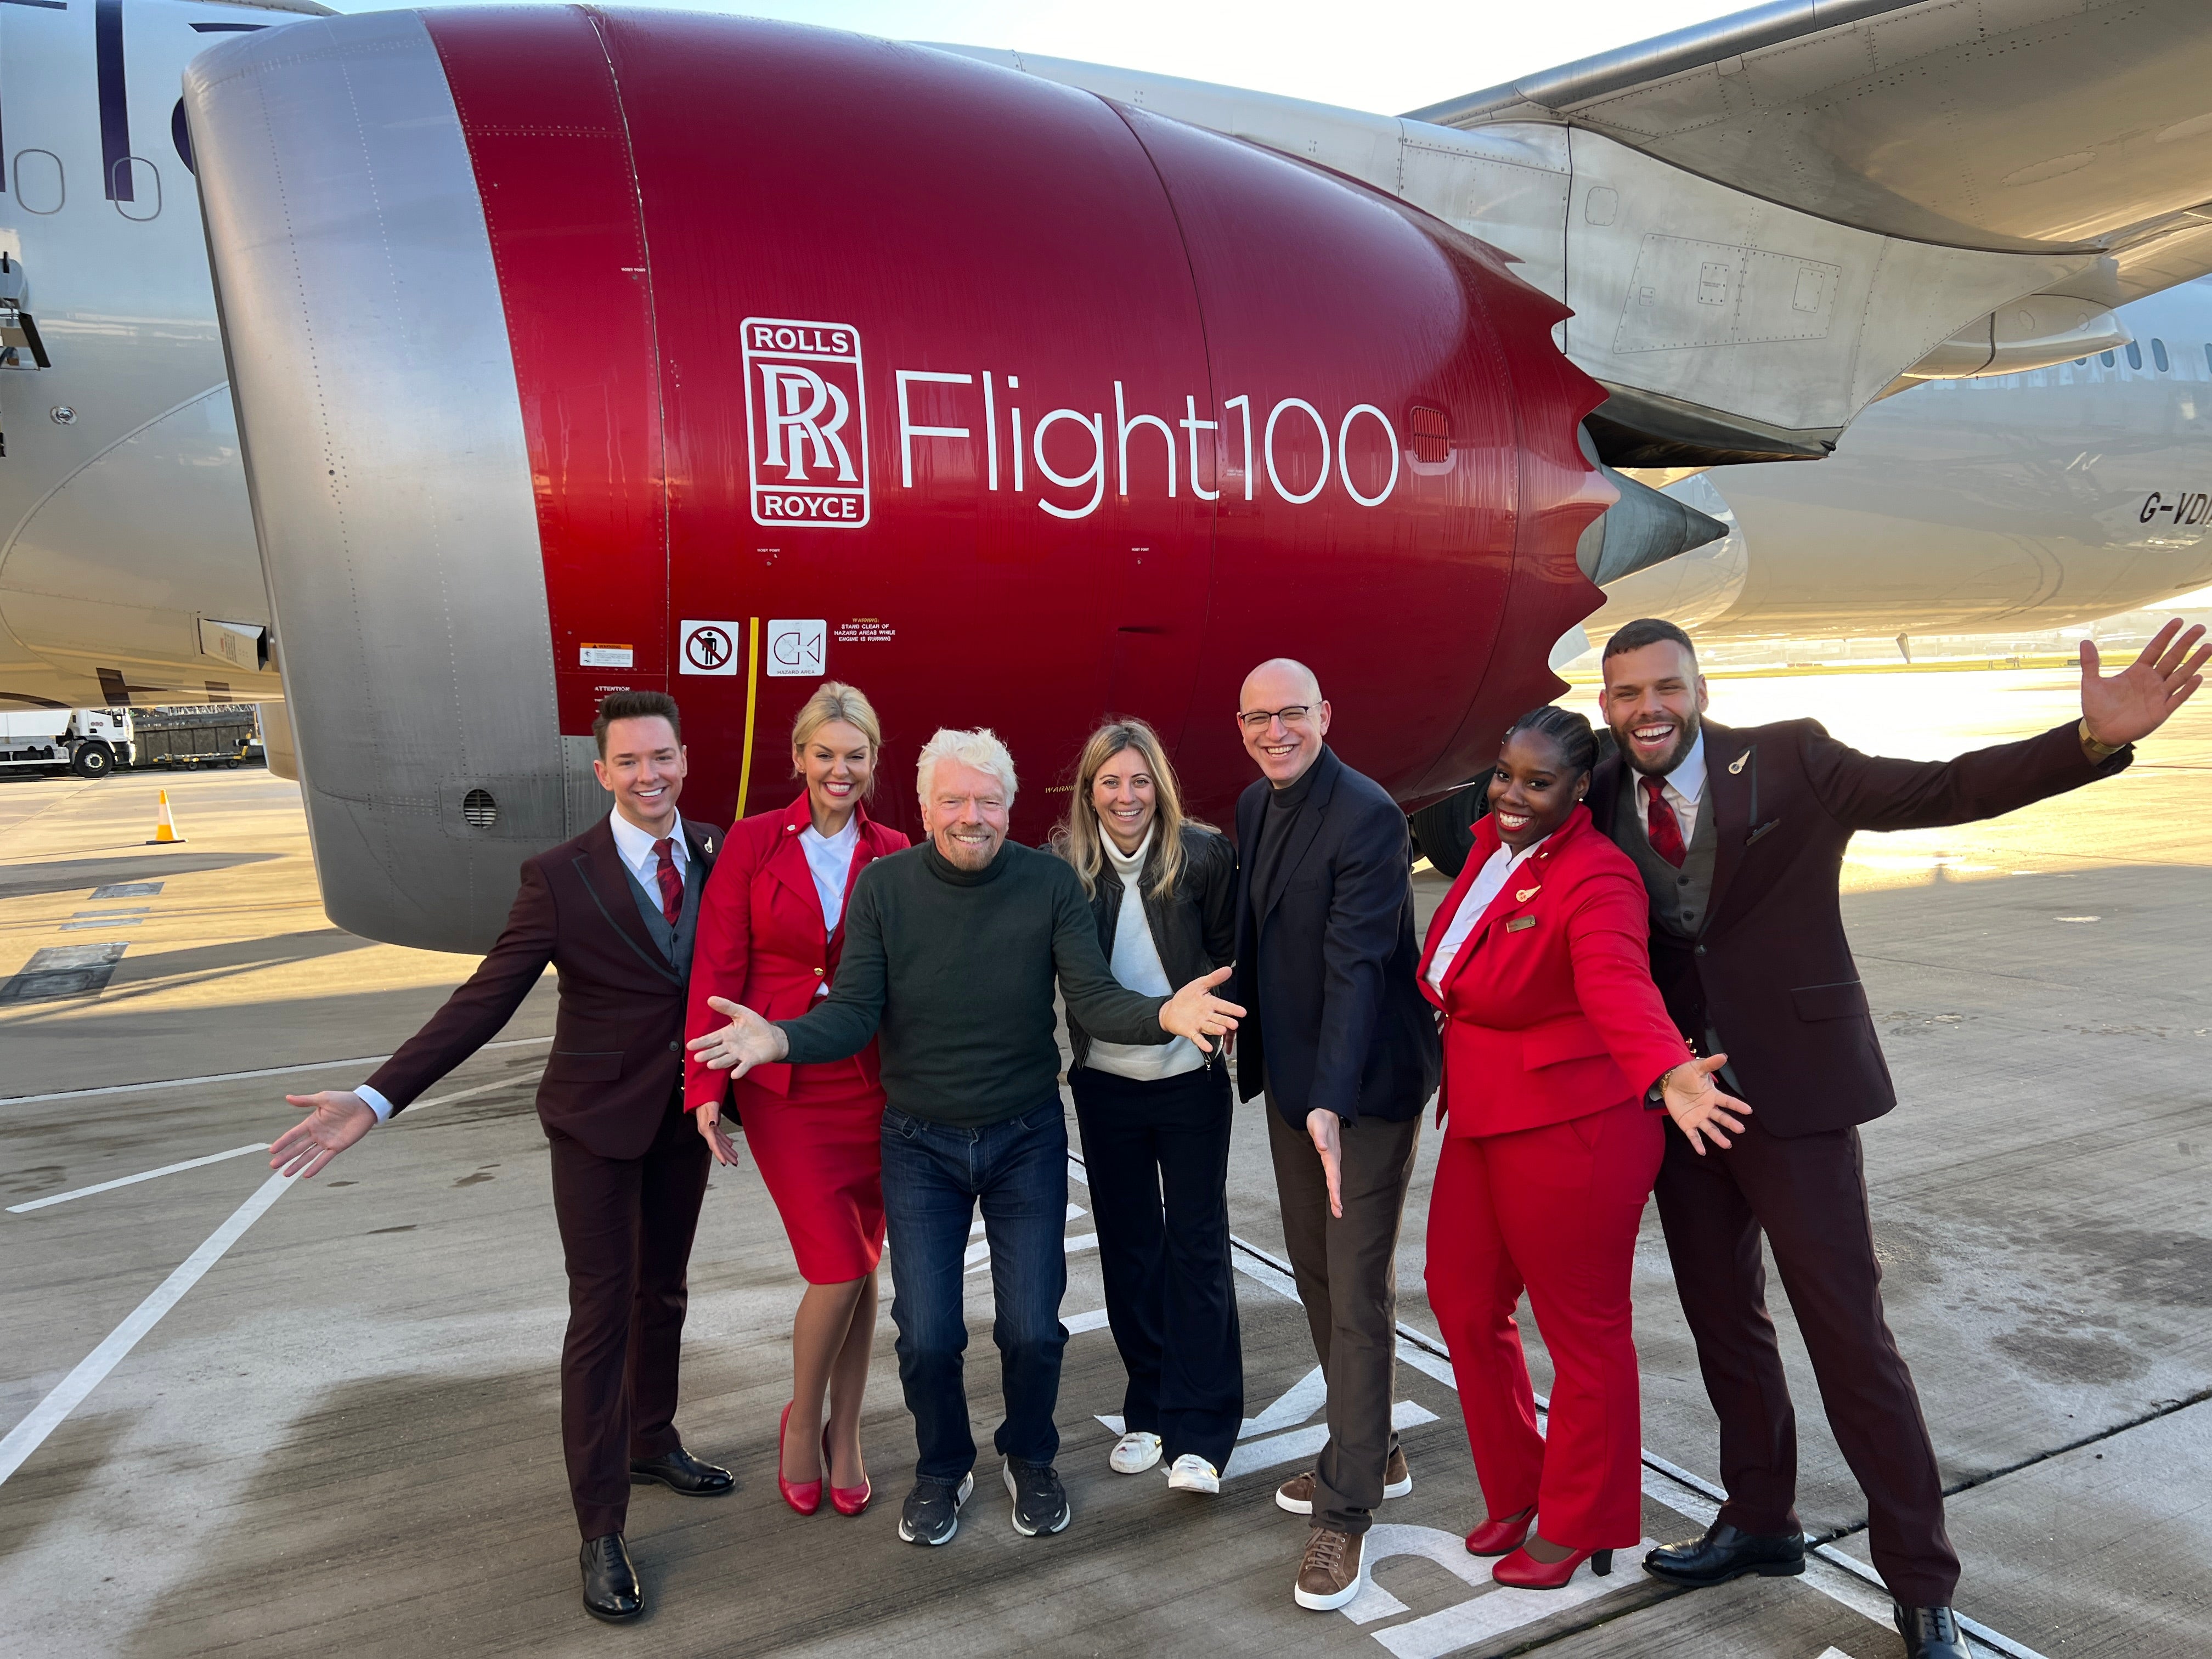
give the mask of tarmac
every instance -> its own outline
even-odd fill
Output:
[[[1434,1132],[1428,1134],[1400,1250],[1400,1423],[1415,1488],[1380,1511],[1364,1595],[1340,1613],[1303,1613],[1289,1595],[1304,1527],[1271,1498],[1320,1443],[1322,1402],[1302,1313],[1288,1291],[1259,1104],[1240,1110],[1230,1176],[1250,1421],[1217,1498],[1107,1469],[1121,1396],[1079,1161],[1072,1164],[1060,1457],[1075,1520],[1056,1538],[1016,1535],[988,1439],[998,1407],[987,1265],[971,1270],[969,1395],[984,1457],[958,1537],[932,1551],[896,1539],[914,1448],[884,1320],[862,1432],[879,1499],[862,1518],[791,1514],[775,1496],[775,1441],[799,1279],[755,1169],[716,1171],[696,1250],[681,1427],[692,1450],[737,1471],[738,1492],[709,1501],[640,1487],[628,1531],[651,1608],[636,1628],[603,1629],[582,1615],[556,1414],[565,1290],[532,1093],[554,1009],[550,977],[491,1047],[313,1182],[272,1181],[258,1148],[293,1119],[282,1095],[361,1081],[473,964],[360,940],[323,920],[295,787],[254,772],[0,781],[0,1646],[6,1655],[1207,1654],[1644,1656],[1883,1659],[1900,1650],[1864,1554],[1864,1503],[1833,1447],[1778,1284],[1772,1297],[1801,1417],[1802,1522],[1824,1547],[1806,1576],[1680,1595],[1642,1574],[1633,1555],[1556,1595],[1498,1589],[1459,1540],[1484,1511],[1421,1274]],[[2212,697],[2186,708],[2123,777],[1987,824],[1856,840],[1845,867],[1845,914],[1902,1103],[1863,1134],[1889,1312],[1941,1455],[1966,1577],[1958,1600],[1993,1653],[2165,1659],[2212,1654]],[[2041,730],[2079,713],[2069,674],[2039,672],[1717,683],[1713,716],[1735,726],[1802,714],[1879,752],[1934,757]],[[1694,1534],[1711,1515],[1716,1435],[1650,1210],[1637,1259],[1648,1538]],[[187,842],[147,847],[165,785]],[[1539,1390],[1549,1382],[1539,1333],[1523,1318]],[[1445,884],[1419,874],[1424,921]]]

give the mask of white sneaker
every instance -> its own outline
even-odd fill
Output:
[[[1162,1455],[1162,1439],[1158,1434],[1133,1431],[1122,1436],[1109,1455],[1109,1467],[1117,1473],[1129,1475],[1141,1473],[1157,1465]]]
[[[1176,1460],[1168,1475],[1168,1485],[1171,1490],[1216,1494],[1220,1491],[1219,1473],[1212,1463],[1194,1454],[1183,1454]]]

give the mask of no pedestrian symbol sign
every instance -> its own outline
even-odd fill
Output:
[[[736,676],[738,670],[740,626],[736,621],[686,620],[681,623],[681,657],[678,672],[686,675]]]

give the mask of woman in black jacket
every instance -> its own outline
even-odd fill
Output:
[[[1232,1278],[1225,1188],[1232,1097],[1223,1053],[1206,1056],[1184,1038],[1158,1045],[1126,1045],[1094,1039],[1070,1018],[1072,1085],[1099,1240],[1109,1322],[1127,1373],[1123,1434],[1109,1460],[1115,1472],[1134,1474],[1167,1459],[1170,1488],[1214,1494],[1243,1420],[1241,1344]],[[1116,979],[1128,988],[1161,995],[1232,960],[1237,854],[1224,836],[1183,814],[1176,779],[1154,730],[1134,719],[1110,722],[1092,734],[1081,754],[1068,817],[1054,833],[1054,848],[1074,868],[1091,901],[1101,945]]]

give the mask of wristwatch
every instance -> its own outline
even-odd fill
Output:
[[[2094,737],[2085,716],[2081,721],[2078,729],[2079,740],[2085,752],[2093,763],[2100,763],[2129,745],[2124,744],[2108,744]]]

